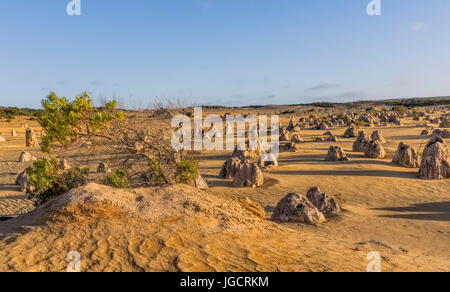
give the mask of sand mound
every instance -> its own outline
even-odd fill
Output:
[[[90,184],[66,194],[26,215],[0,223],[0,271],[65,271],[68,264],[66,257],[69,252],[76,251],[81,254],[81,271],[334,271],[364,271],[366,266],[366,253],[373,247],[359,248],[353,242],[325,240],[307,228],[302,233],[288,225],[278,224],[261,217],[265,214],[263,208],[248,199],[233,200],[187,186],[176,186],[165,188],[119,190],[95,184]],[[415,270],[419,267],[428,267],[405,255],[386,248],[382,254],[390,260],[383,270],[399,269],[400,264],[403,270]]]

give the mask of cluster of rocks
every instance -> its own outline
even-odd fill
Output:
[[[301,127],[300,126],[294,118],[293,117],[290,121],[290,122],[286,130],[290,132],[299,132],[301,131]]]
[[[305,142],[304,141],[299,134],[294,134],[296,135],[293,135],[289,143],[286,144],[285,149],[288,151],[292,152],[296,152],[300,151],[301,147],[301,143]]]
[[[287,194],[276,206],[272,215],[272,220],[287,222],[294,222],[312,224],[317,224],[326,221],[326,215],[336,215],[340,213],[341,209],[337,202],[326,194],[321,192],[318,187],[314,187],[309,189],[306,196],[296,193]]]
[[[393,124],[399,126],[403,125],[402,124],[398,114],[394,112],[382,112],[380,116],[380,122],[384,124]]]
[[[437,129],[432,132],[431,136],[437,136],[445,139],[446,138],[450,138],[450,131],[445,129],[444,130],[438,129]]]
[[[382,130],[377,130],[372,133],[371,138],[363,131],[359,132],[358,136],[356,140],[353,145],[353,152],[363,152],[366,157],[371,158],[378,159],[382,159],[386,157],[386,153],[384,148],[382,144],[385,143],[385,139]]]
[[[247,150],[240,150],[236,147],[231,157],[225,161],[218,176],[223,179],[233,179],[233,187],[252,187],[254,188],[262,186],[264,182],[262,168],[273,166],[278,166],[277,160],[273,154],[262,153],[259,158],[258,163],[252,163]]]
[[[444,116],[440,119],[442,120],[439,126],[441,128],[450,128],[450,116],[448,115],[446,116]]]

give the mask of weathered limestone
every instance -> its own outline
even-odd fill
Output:
[[[36,159],[37,158],[33,156],[28,152],[22,152],[19,158],[19,162],[24,162],[35,161]]]
[[[219,177],[223,179],[227,179],[234,178],[235,175],[241,163],[241,159],[240,159],[237,157],[232,157],[227,160],[226,160],[221,169],[219,175]]]
[[[420,164],[420,158],[419,156],[413,148],[408,145],[407,145],[402,142],[401,141],[396,152],[394,155],[392,163],[398,164],[405,167],[414,168],[418,168]]]
[[[321,212],[326,215],[333,215],[337,214],[341,212],[341,209],[335,200],[331,198],[326,194],[321,192],[319,188],[318,187],[314,187],[310,189],[309,189],[307,193],[307,197],[310,202]]]
[[[366,149],[364,153],[366,157],[371,158],[378,159],[382,159],[386,157],[386,153],[383,146],[382,145],[379,141],[371,141],[366,145]]]
[[[317,224],[325,221],[325,217],[307,198],[299,194],[295,193],[290,193],[283,198],[276,206],[272,216],[272,220],[283,221],[299,222],[300,223]]]
[[[436,179],[445,179],[450,178],[450,151],[448,146],[444,139],[441,137],[436,136],[431,139],[424,150],[422,156],[422,160],[419,171],[419,177],[425,179],[431,180]]]
[[[340,161],[348,161],[349,159],[346,155],[344,151],[341,147],[335,146],[331,146],[325,159],[325,161],[333,161],[331,162]]]
[[[34,148],[35,147],[39,147],[39,143],[36,136],[34,131],[32,128],[28,128],[26,131],[26,147]]]
[[[112,171],[107,164],[102,162],[102,163],[99,164],[97,169],[97,173],[111,173]]]
[[[371,139],[375,141],[379,141],[381,143],[385,143],[386,141],[384,137],[384,135],[382,131],[381,130],[377,130],[373,132],[371,136]]]
[[[353,145],[353,151],[356,152],[365,152],[367,145],[369,142],[368,135],[363,131],[361,131],[358,136],[356,140]]]
[[[254,188],[262,186],[264,182],[263,174],[261,168],[257,164],[248,162],[243,162],[245,163],[240,164],[238,169],[233,179],[233,187],[250,187]]]

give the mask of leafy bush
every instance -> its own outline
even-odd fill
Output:
[[[39,205],[49,201],[49,200],[67,192],[74,188],[77,188],[87,183],[88,169],[79,167],[73,168],[61,173],[58,169],[58,159],[44,159],[46,158],[33,162],[33,166],[27,168],[28,183],[32,191],[31,193],[32,197],[36,198],[36,204]]]
[[[108,175],[105,180],[105,184],[112,187],[117,188],[126,189],[131,187],[128,178],[128,171],[125,169],[118,169],[113,173]]]
[[[30,186],[34,194],[38,196],[46,192],[51,189],[59,174],[58,169],[58,160],[53,158],[54,159],[48,159],[44,158],[34,162],[32,167],[28,167],[26,171],[28,178],[27,182]]]
[[[165,172],[161,164],[162,163],[155,158],[151,161],[149,165],[149,169],[148,173],[145,174],[146,181],[150,182],[153,185],[161,186],[162,185],[168,184],[168,180],[166,176]]]
[[[123,113],[116,110],[117,104],[115,100],[106,103],[104,107],[100,108],[94,108],[92,104],[92,100],[86,92],[76,97],[72,102],[64,97],[59,97],[52,91],[43,102],[42,100],[43,112],[39,117],[38,120],[46,135],[42,139],[42,150],[45,152],[50,152],[53,146],[58,145],[65,147],[70,146],[79,136],[86,135],[92,135],[92,133],[97,133],[111,122],[115,120],[119,120],[124,118]]]
[[[197,163],[194,159],[188,160],[182,159],[178,164],[176,170],[176,176],[177,182],[185,184],[188,184],[194,180],[198,173],[198,170]]]

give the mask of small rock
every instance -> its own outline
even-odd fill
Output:
[[[272,220],[297,222],[301,223],[316,224],[326,221],[324,215],[305,197],[299,194],[295,193],[290,193],[283,198],[276,206],[272,215]]]
[[[337,214],[341,212],[341,210],[339,206],[335,200],[331,198],[326,194],[321,192],[319,188],[318,187],[314,187],[310,189],[309,189],[307,193],[307,197],[310,202],[320,211],[324,214],[327,215],[333,214]]]
[[[32,156],[30,153],[26,152],[22,152],[19,158],[19,162],[24,162],[35,161],[36,159],[36,157]]]
[[[111,173],[112,171],[106,163],[100,163],[97,169],[97,173]]]

